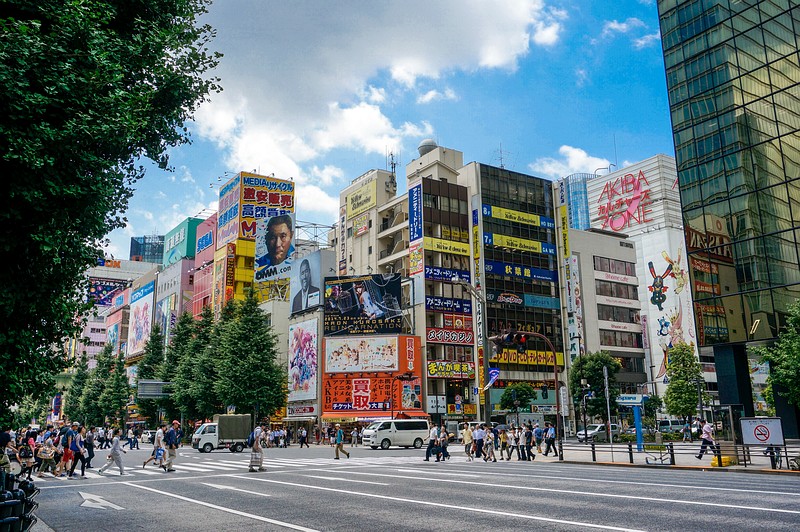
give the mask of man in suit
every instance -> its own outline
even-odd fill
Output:
[[[318,287],[314,287],[311,283],[311,270],[309,260],[303,259],[300,265],[299,271],[300,285],[300,291],[294,296],[292,304],[292,312],[297,312],[305,310],[320,303],[320,292]]]

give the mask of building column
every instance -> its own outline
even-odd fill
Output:
[[[720,405],[742,404],[746,418],[754,416],[754,409],[746,344],[742,343],[713,347],[719,394]]]

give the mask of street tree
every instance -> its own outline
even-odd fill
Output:
[[[286,404],[287,384],[286,371],[278,365],[276,358],[277,354],[276,338],[266,321],[264,313],[259,307],[254,292],[250,289],[244,302],[237,306],[235,315],[220,332],[218,358],[218,379],[215,385],[216,391],[225,403],[236,405],[237,411],[252,412],[256,420],[260,413],[270,415]]]
[[[0,210],[0,277],[4,281],[0,301],[0,376],[0,412],[30,393],[43,393],[51,388],[57,374],[69,364],[60,346],[82,330],[81,317],[91,308],[84,272],[102,257],[101,248],[109,231],[126,225],[124,214],[136,183],[145,173],[141,160],[150,158],[159,168],[168,168],[168,150],[190,140],[185,125],[209,94],[218,91],[217,79],[207,76],[220,57],[207,48],[214,30],[197,22],[211,0],[83,0],[6,0],[0,9],[0,151],[0,191],[5,207]]]
[[[770,370],[767,380],[771,397],[767,400],[767,389],[764,395],[770,406],[774,408],[774,398],[771,394],[775,393],[785,398],[787,402],[800,408],[800,367],[800,300],[789,307],[785,328],[779,333],[777,341],[770,347],[758,347],[753,350],[762,360],[769,363]]]
[[[616,385],[616,375],[621,368],[621,364],[607,352],[602,351],[594,353],[587,353],[575,359],[570,369],[569,378],[570,393],[576,402],[576,407],[580,412],[582,398],[588,389],[593,394],[593,398],[586,400],[586,413],[589,418],[599,417],[607,424],[608,419],[603,368],[608,367],[609,395],[609,403],[612,416],[618,411],[616,399],[620,393]],[[588,386],[586,391],[582,388],[581,379],[586,379]]]
[[[178,321],[171,348],[177,352],[177,364],[171,382],[173,383],[170,388],[171,398],[178,412],[190,419],[196,419],[199,415],[197,405],[192,392],[192,385],[194,377],[193,371],[197,361],[197,349],[202,350],[208,349],[208,345],[199,345],[196,339],[201,322],[194,319],[190,313],[184,313]],[[189,317],[189,323],[182,323],[184,314]],[[183,334],[188,331],[188,335]]]
[[[117,427],[123,427],[126,414],[126,409],[130,396],[130,388],[124,362],[124,354],[121,353],[114,357],[111,373],[106,377],[106,385],[100,397],[100,404],[103,410]]]
[[[75,365],[75,369],[70,382],[66,399],[64,403],[64,413],[67,419],[82,420],[84,416],[81,407],[81,397],[89,379],[88,359],[85,351],[80,357]]]
[[[530,406],[531,402],[538,397],[536,389],[528,383],[524,382],[517,382],[506,387],[500,399],[500,408],[512,411],[516,409],[515,400],[519,402],[519,408],[522,409]]]
[[[698,401],[705,389],[702,368],[692,346],[684,343],[680,343],[669,349],[666,375],[669,381],[664,396],[664,401],[667,413],[682,419],[688,418],[698,411]],[[698,382],[701,392],[698,396]]]
[[[178,368],[182,359],[192,359],[189,349],[194,335],[194,319],[191,313],[185,311],[178,319],[174,328],[171,332],[169,344],[166,348],[164,360],[157,370],[157,378],[164,382],[173,383],[165,387],[165,391],[170,395],[157,401],[158,406],[163,409],[168,419],[180,418],[181,410],[178,406],[175,395],[177,391],[175,383],[178,373]]]
[[[139,380],[151,380],[156,379],[159,367],[163,364],[165,357],[165,352],[163,335],[159,323],[152,326],[149,338],[145,345],[142,358],[138,364],[135,383],[138,388]],[[149,419],[153,422],[156,421],[158,409],[157,403],[155,399],[137,399],[137,405],[140,415]]]
[[[102,407],[100,400],[110,374],[113,361],[112,345],[107,343],[99,354],[95,355],[95,360],[96,366],[89,371],[88,378],[80,399],[81,411],[83,417],[82,422],[87,425],[94,426],[104,423],[105,417],[108,413]]]

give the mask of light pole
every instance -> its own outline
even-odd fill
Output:
[[[476,371],[483,371],[484,378],[488,378],[489,362],[487,325],[488,321],[486,311],[486,298],[470,284],[466,282],[458,276],[453,276],[452,282],[465,288],[477,302],[480,308],[481,320],[481,346],[478,350],[483,349],[483,354],[482,367]],[[484,422],[489,423],[491,414],[490,397],[489,387],[487,386],[482,392],[484,396]],[[479,375],[476,382],[480,383]]]

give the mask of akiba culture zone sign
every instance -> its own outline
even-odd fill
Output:
[[[643,171],[639,169],[638,174],[629,173],[609,181],[605,185],[598,201],[598,217],[601,223],[601,228],[616,231],[621,231],[632,226],[647,223],[653,220],[649,215],[652,211],[652,199],[650,195],[650,185]]]

